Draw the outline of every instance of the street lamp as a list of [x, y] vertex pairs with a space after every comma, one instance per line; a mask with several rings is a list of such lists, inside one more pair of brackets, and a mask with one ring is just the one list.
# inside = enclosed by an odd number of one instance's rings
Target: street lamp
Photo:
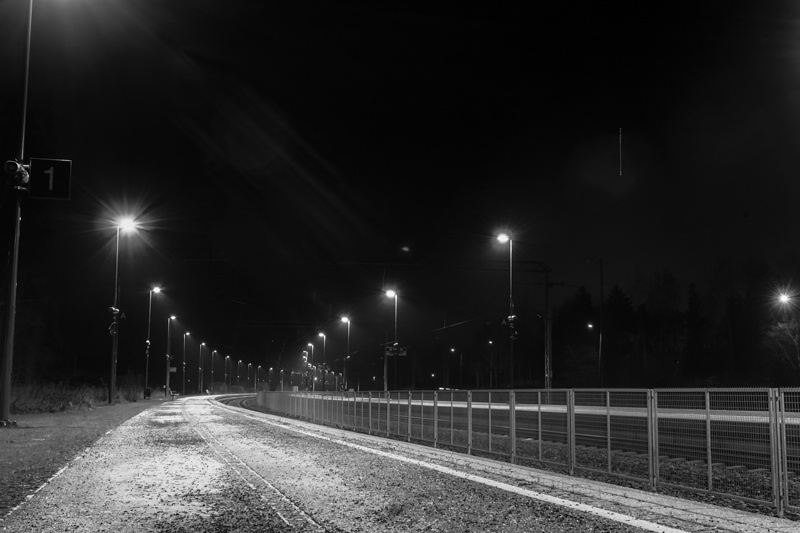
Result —
[[345, 316], [341, 318], [342, 322], [347, 324], [347, 335], [346, 354], [344, 359], [344, 363], [343, 386], [344, 390], [349, 390], [348, 385], [348, 375], [347, 371], [348, 361], [350, 357], [350, 330], [351, 322], [348, 317]]
[[186, 374], [186, 337], [190, 335], [190, 332], [185, 332], [183, 336], [183, 350], [182, 373], [182, 392], [181, 394], [185, 396]]
[[202, 395], [203, 389], [203, 363], [202, 356], [203, 348], [206, 344], [204, 342], [200, 343], [199, 352], [198, 378], [198, 393]]
[[[463, 351], [459, 350], [459, 389], [463, 389], [462, 382], [463, 359]], [[455, 353], [455, 348], [450, 348], [451, 353]], [[448, 381], [449, 383], [449, 378]]]
[[[325, 370], [324, 372], [326, 360], [326, 335], [321, 332], [317, 335], [323, 338], [323, 361], [322, 359], [323, 376], [325, 376]], [[322, 385], [322, 390], [325, 391], [326, 385], [326, 380], [327, 379], [323, 378]]]
[[240, 367], [242, 363], [242, 361], [240, 360], [238, 360], [237, 365], [237, 387], [241, 386], [240, 385]]
[[136, 222], [130, 217], [126, 217], [116, 221], [115, 283], [113, 305], [109, 310], [112, 314], [113, 321], [109, 331], [112, 336], [112, 349], [108, 403], [113, 404], [116, 394], [116, 376], [117, 366], [118, 344], [119, 315], [120, 313], [118, 300], [119, 298], [119, 262], [120, 234], [134, 231], [137, 226]]
[[[393, 345], [395, 351], [398, 347], [397, 325], [398, 323], [398, 306], [399, 294], [394, 290], [387, 290], [385, 294], [388, 297], [394, 299], [394, 341]], [[384, 357], [384, 392], [388, 391], [388, 356], [385, 352]], [[395, 352], [395, 358], [397, 355]]]
[[510, 330], [509, 355], [510, 363], [510, 388], [514, 388], [514, 342], [516, 338], [516, 334], [515, 327], [516, 317], [514, 313], [513, 288], [513, 241], [510, 234], [502, 233], [497, 236], [497, 240], [501, 243], [509, 243], [509, 310], [508, 323]]
[[211, 362], [211, 389], [213, 393], [214, 383], [214, 371], [215, 355], [217, 352], [217, 350], [212, 350], [211, 357], [212, 361]]
[[230, 358], [229, 354], [225, 357], [224, 364], [224, 383], [228, 386], [229, 386], [228, 379], [228, 361]]
[[170, 390], [170, 374], [171, 366], [170, 368], [171, 354], [170, 356], [171, 348], [171, 321], [175, 319], [175, 316], [171, 316], [168, 318], [167, 339], [166, 363], [165, 397], [169, 394]]
[[[249, 362], [247, 368], [247, 373], [246, 386], [249, 385], [250, 374], [250, 370], [252, 366], [251, 362], [250, 364]], [[254, 388], [255, 390], [255, 385]]]
[[146, 342], [146, 359], [145, 382], [145, 390], [149, 399], [148, 381], [149, 369], [149, 354], [151, 342], [150, 341], [151, 326], [152, 310], [152, 297], [154, 293], [158, 294], [161, 290], [160, 287], [153, 287], [149, 292], [148, 326]]

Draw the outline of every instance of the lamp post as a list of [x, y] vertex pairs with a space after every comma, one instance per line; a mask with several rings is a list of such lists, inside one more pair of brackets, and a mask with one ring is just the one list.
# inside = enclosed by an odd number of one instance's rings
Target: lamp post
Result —
[[166, 368], [165, 391], [165, 397], [169, 394], [170, 390], [170, 374], [171, 366], [170, 368], [171, 354], [170, 356], [171, 348], [171, 321], [175, 319], [175, 316], [170, 316], [168, 319], [167, 338], [166, 361]]
[[[389, 290], [385, 293], [387, 297], [394, 299], [394, 341], [393, 345], [395, 352], [398, 347], [397, 325], [398, 323], [398, 306], [399, 294], [394, 290]], [[388, 392], [388, 356], [385, 352], [384, 357], [384, 391]], [[396, 352], [394, 357], [397, 357]]]
[[351, 322], [348, 317], [345, 316], [341, 318], [341, 321], [347, 324], [347, 335], [346, 354], [344, 358], [343, 371], [343, 390], [349, 390], [348, 383], [348, 373], [347, 371], [348, 361], [350, 357], [350, 330]]
[[112, 336], [112, 350], [110, 372], [109, 392], [108, 403], [113, 404], [116, 394], [116, 383], [118, 344], [119, 315], [120, 313], [118, 300], [119, 298], [119, 263], [120, 233], [132, 231], [137, 227], [136, 223], [131, 217], [126, 217], [118, 220], [116, 224], [115, 280], [113, 305], [109, 310], [112, 314], [113, 321], [109, 331]]
[[509, 234], [502, 233], [497, 236], [497, 240], [502, 243], [509, 243], [509, 310], [508, 323], [510, 330], [509, 355], [510, 365], [510, 371], [509, 388], [513, 389], [514, 385], [514, 342], [516, 338], [516, 334], [515, 327], [516, 317], [514, 313], [513, 288], [513, 240]]
[[321, 332], [317, 335], [323, 338], [323, 358], [321, 366], [323, 370], [323, 374], [322, 387], [323, 393], [326, 389], [326, 372], [325, 368], [326, 358], [326, 335]]
[[240, 367], [242, 363], [242, 361], [240, 360], [238, 360], [237, 365], [237, 387], [241, 386], [240, 385]]
[[[314, 359], [314, 345], [311, 343], [306, 344], [311, 348], [311, 355], [308, 365], [309, 363], [309, 368], [313, 365]], [[315, 379], [312, 379], [312, 392], [315, 391]], [[313, 378], [313, 373], [312, 376]]]
[[280, 371], [281, 388], [281, 392], [285, 391], [284, 390], [284, 371], [282, 368]]
[[190, 332], [185, 332], [183, 336], [183, 349], [182, 372], [182, 390], [181, 394], [185, 396], [186, 376], [186, 337], [190, 335]]
[[217, 352], [216, 350], [212, 350], [211, 357], [211, 389], [213, 393], [214, 383], [214, 371], [215, 355]]
[[[152, 297], [154, 293], [158, 294], [161, 290], [160, 287], [153, 287], [149, 292], [148, 324], [147, 336], [146, 341], [146, 359], [145, 382], [144, 388], [147, 392], [148, 387], [149, 365], [149, 354], [151, 342], [150, 341], [151, 328], [152, 308]], [[149, 399], [149, 393], [148, 396]]]
[[246, 387], [249, 386], [250, 374], [250, 370], [252, 366], [252, 364], [250, 363], [248, 363], [247, 368], [247, 372]]
[[[463, 351], [459, 350], [459, 389], [463, 388], [462, 383], [462, 378], [463, 372], [462, 374], [463, 366]], [[451, 348], [451, 353], [455, 353], [455, 348]]]
[[203, 348], [206, 344], [204, 342], [200, 343], [199, 352], [198, 378], [198, 393], [202, 395], [203, 389], [203, 363], [202, 356]]
[[224, 362], [224, 384], [229, 387], [228, 370], [228, 362], [231, 356], [227, 355], [226, 356]]

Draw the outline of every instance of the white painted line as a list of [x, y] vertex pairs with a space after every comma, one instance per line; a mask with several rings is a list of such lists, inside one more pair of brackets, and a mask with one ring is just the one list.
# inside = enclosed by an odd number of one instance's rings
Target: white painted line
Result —
[[286, 424], [281, 424], [262, 418], [250, 415], [237, 410], [229, 409], [225, 408], [245, 417], [283, 429], [288, 429], [295, 432], [319, 439], [328, 441], [377, 455], [397, 460], [496, 488], [530, 498], [571, 509], [656, 533], [688, 533], [687, 531], [678, 529], [592, 506], [537, 492], [509, 484], [462, 472], [443, 466], [429, 463], [345, 441], [311, 432]]

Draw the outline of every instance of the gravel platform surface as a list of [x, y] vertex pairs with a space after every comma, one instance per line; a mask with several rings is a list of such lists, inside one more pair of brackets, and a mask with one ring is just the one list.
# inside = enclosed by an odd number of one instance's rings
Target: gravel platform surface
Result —
[[[147, 410], [105, 435], [22, 506], [0, 523], [0, 531], [17, 532], [85, 531], [90, 532], [276, 532], [293, 531], [366, 532], [424, 531], [459, 532], [552, 532], [727, 531], [703, 525], [680, 529], [671, 527], [692, 524], [677, 519], [661, 527], [650, 521], [647, 529], [572, 507], [526, 496], [523, 482], [508, 483], [510, 478], [484, 461], [479, 469], [468, 465], [465, 457], [460, 472], [438, 465], [432, 451], [413, 457], [414, 445], [387, 443], [371, 436], [336, 436], [335, 430], [294, 429], [267, 415], [240, 412], [204, 398], [186, 398]], [[546, 492], [567, 497], [567, 493], [551, 485]], [[599, 498], [588, 493], [582, 501], [590, 504]], [[543, 493], [544, 485], [529, 488]], [[624, 505], [618, 505], [619, 513], [626, 513]]]

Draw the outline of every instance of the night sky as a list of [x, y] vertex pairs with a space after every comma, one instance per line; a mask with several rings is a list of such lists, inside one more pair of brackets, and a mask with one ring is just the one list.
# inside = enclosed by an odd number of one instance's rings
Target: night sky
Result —
[[[104, 372], [111, 344], [107, 331], [113, 299], [116, 216], [134, 215], [141, 225], [137, 233], [120, 237], [120, 306], [126, 314], [120, 337], [120, 372], [143, 367], [150, 286], [164, 287], [153, 300], [151, 341], [161, 377], [168, 314], [176, 314], [173, 352], [179, 351], [183, 332], [191, 331], [190, 351], [196, 353], [198, 339], [234, 358], [267, 366], [281, 357], [287, 369], [318, 330], [328, 332], [328, 360], [342, 356], [346, 332], [338, 317], [352, 317], [352, 349], [366, 369], [375, 363], [380, 343], [393, 337], [393, 306], [382, 290], [399, 290], [399, 338], [412, 347], [447, 326], [467, 339], [480, 324], [497, 324], [508, 311], [508, 248], [493, 239], [500, 230], [514, 234], [515, 296], [521, 320], [543, 311], [542, 265], [548, 266], [554, 304], [584, 286], [599, 300], [601, 257], [606, 291], [616, 283], [635, 298], [637, 281], [669, 270], [683, 286], [709, 284], [718, 265], [764, 259], [787, 280], [796, 275], [800, 150], [800, 9], [791, 2], [570, 2], [559, 8], [535, 2], [347, 2], [236, 0], [35, 0], [25, 156], [73, 160], [71, 201], [26, 200], [23, 205], [19, 334], [47, 339], [38, 346], [82, 368], [96, 364]], [[27, 1], [11, 0], [0, 5], [2, 63], [0, 145], [7, 160], [19, 156]], [[10, 234], [12, 201], [6, 184], [2, 203], [3, 231]]]

